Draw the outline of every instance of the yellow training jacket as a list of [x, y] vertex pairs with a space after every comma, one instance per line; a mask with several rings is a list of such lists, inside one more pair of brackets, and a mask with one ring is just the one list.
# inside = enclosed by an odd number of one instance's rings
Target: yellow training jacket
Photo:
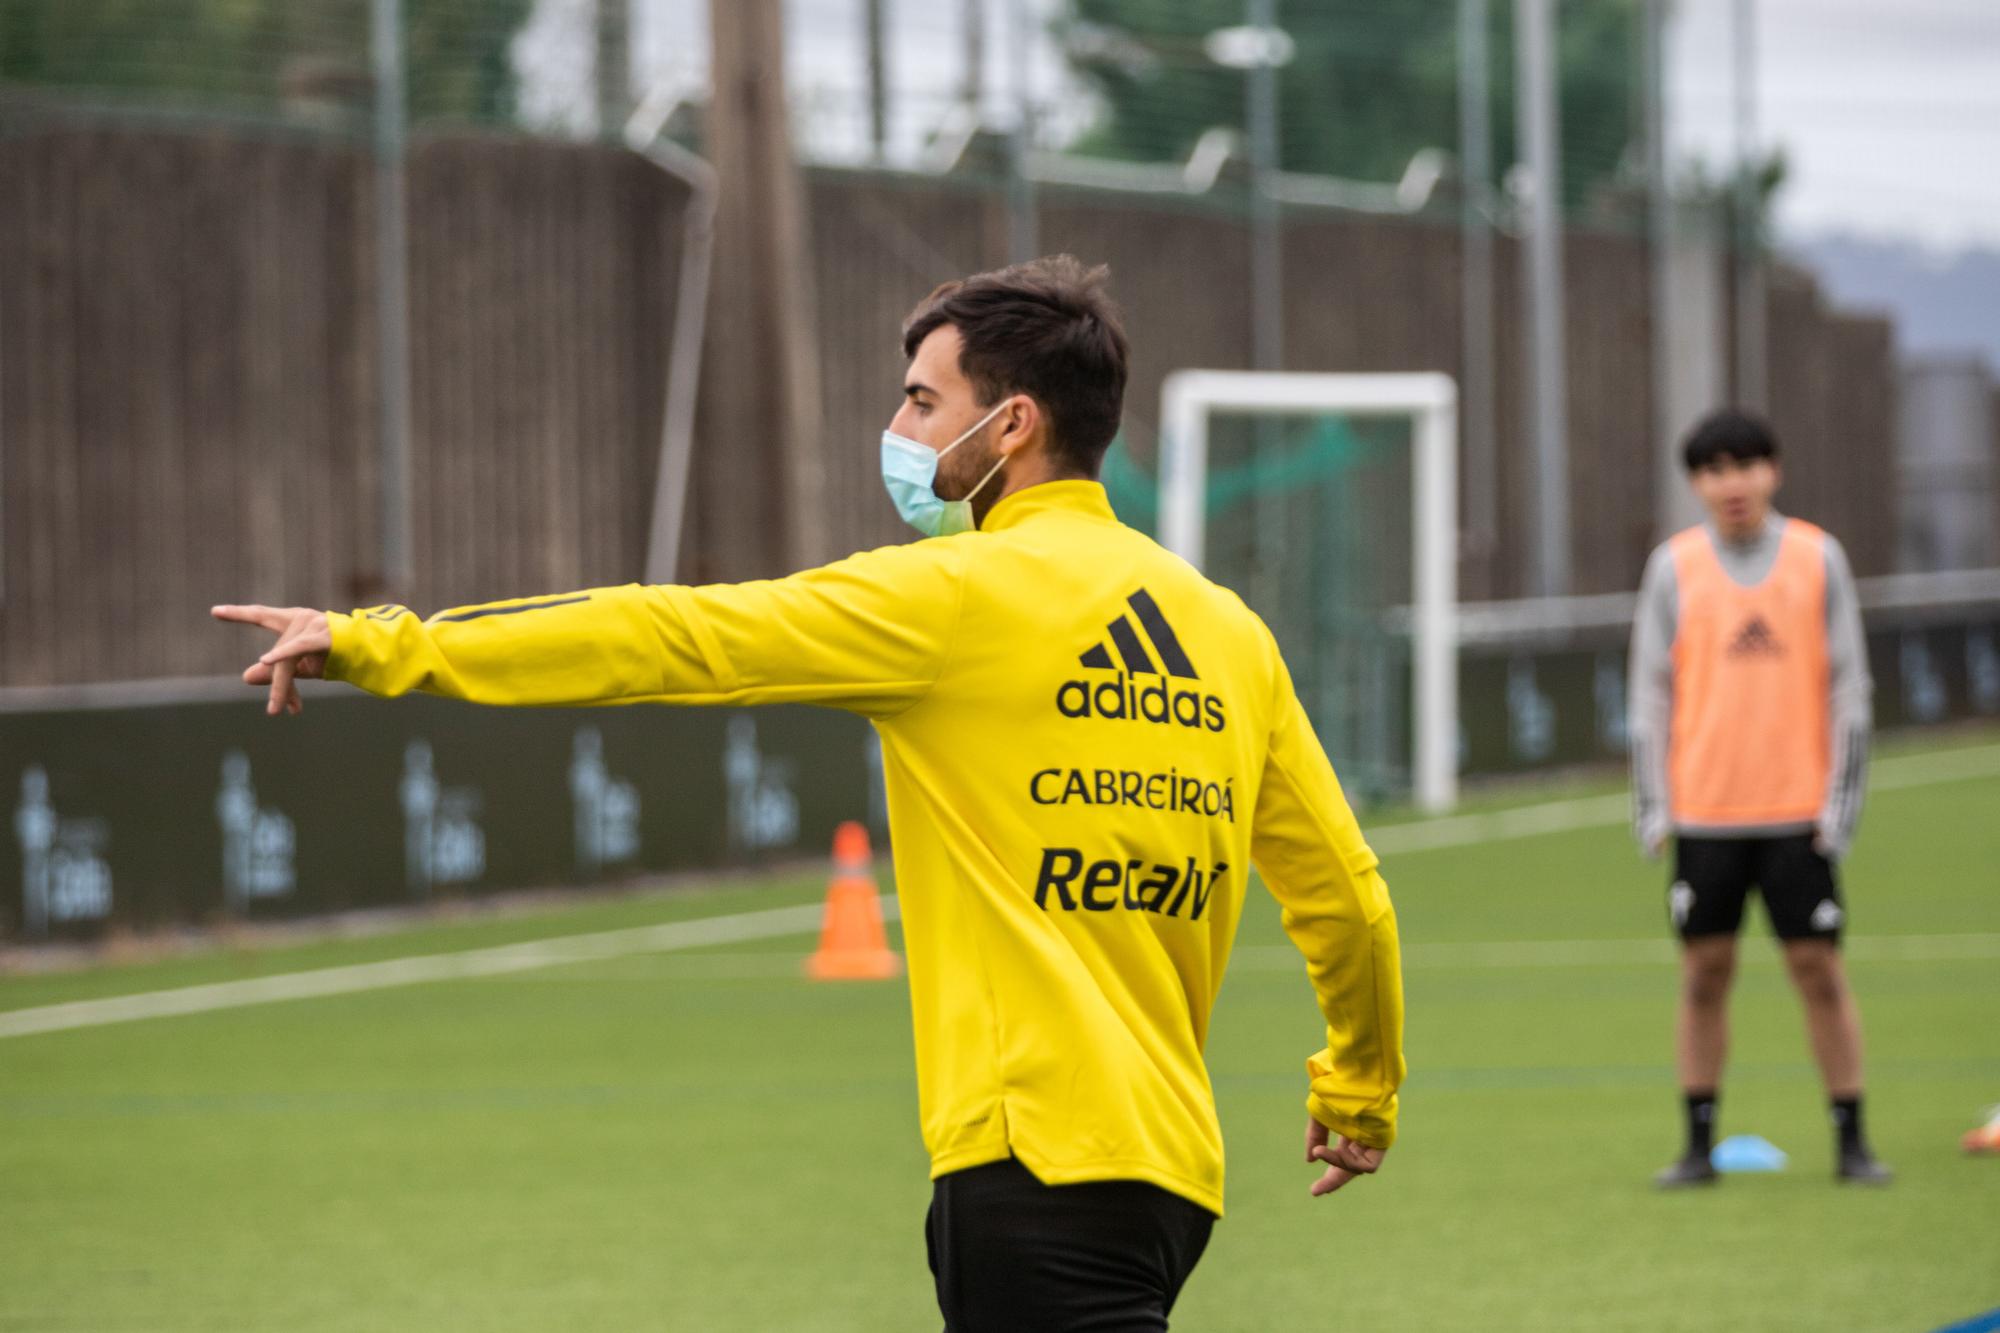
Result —
[[1376, 863], [1302, 709], [1270, 632], [1238, 598], [1115, 518], [1098, 483], [1065, 480], [1031, 486], [998, 502], [979, 531], [876, 550], [780, 580], [708, 587], [626, 585], [448, 611], [423, 621], [399, 606], [328, 616], [334, 642], [326, 674], [385, 696], [416, 690], [496, 705], [821, 703], [867, 715], [880, 732], [913, 1009], [922, 1128], [935, 1176], [1014, 1155], [1046, 1183], [1143, 1179], [1221, 1213], [1224, 1149], [1202, 1051], [1254, 861], [1282, 908], [1327, 1022], [1327, 1049], [1309, 1059], [1309, 1112], [1329, 1129], [1378, 1148], [1392, 1144], [1403, 1065], [1400, 965], [1393, 912]]

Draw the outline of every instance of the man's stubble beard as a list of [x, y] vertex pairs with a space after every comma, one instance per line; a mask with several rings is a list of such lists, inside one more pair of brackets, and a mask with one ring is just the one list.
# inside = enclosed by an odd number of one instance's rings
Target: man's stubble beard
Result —
[[[949, 501], [963, 499], [986, 477], [1000, 457], [997, 447], [990, 439], [993, 433], [990, 424], [977, 436], [967, 440], [940, 461], [939, 473], [934, 489], [939, 498]], [[982, 513], [990, 504], [990, 496], [1002, 483], [1002, 475], [994, 475], [974, 502], [975, 513]]]

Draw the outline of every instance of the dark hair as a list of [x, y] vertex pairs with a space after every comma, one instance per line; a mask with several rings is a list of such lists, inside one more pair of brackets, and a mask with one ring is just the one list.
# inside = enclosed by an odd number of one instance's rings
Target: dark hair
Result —
[[1711, 465], [1720, 458], [1729, 458], [1740, 464], [1756, 460], [1776, 460], [1779, 452], [1777, 442], [1766, 422], [1754, 414], [1736, 408], [1726, 408], [1712, 412], [1698, 423], [1686, 438], [1683, 447], [1683, 462], [1687, 471], [1693, 473]]
[[1108, 267], [1087, 268], [1071, 255], [1056, 255], [945, 283], [933, 291], [909, 316], [903, 329], [903, 351], [911, 359], [928, 335], [947, 324], [957, 329], [962, 341], [958, 363], [982, 407], [1016, 392], [1032, 396], [1047, 414], [1051, 449], [1056, 457], [1088, 477], [1096, 477], [1105, 451], [1120, 428], [1129, 352], [1119, 313], [1107, 294]]

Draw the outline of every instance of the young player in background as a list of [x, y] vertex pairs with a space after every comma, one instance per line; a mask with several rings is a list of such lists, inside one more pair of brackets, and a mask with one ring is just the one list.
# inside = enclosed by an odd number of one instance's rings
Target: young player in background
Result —
[[1663, 1188], [1708, 1184], [1718, 1178], [1709, 1156], [1728, 1038], [1727, 1005], [1736, 965], [1736, 941], [1748, 892], [1759, 890], [1797, 992], [1836, 1124], [1836, 1179], [1882, 1185], [1891, 1175], [1871, 1154], [1862, 1127], [1862, 1043], [1858, 1010], [1838, 951], [1845, 912], [1834, 869], [1852, 840], [1861, 804], [1871, 716], [1871, 684], [1852, 574], [1840, 544], [1826, 532], [1771, 508], [1781, 477], [1776, 441], [1762, 420], [1726, 409], [1701, 421], [1684, 445], [1685, 470], [1709, 518], [1657, 547], [1646, 566], [1635, 616], [1630, 679], [1635, 829], [1644, 851], [1654, 857], [1675, 842], [1668, 911], [1684, 946], [1676, 1046], [1687, 1124], [1686, 1152], [1655, 1178]]

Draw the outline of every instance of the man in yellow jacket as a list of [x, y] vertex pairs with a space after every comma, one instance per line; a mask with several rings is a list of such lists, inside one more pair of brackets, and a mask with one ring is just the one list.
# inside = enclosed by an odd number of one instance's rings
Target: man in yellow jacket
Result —
[[1267, 628], [1238, 598], [1115, 518], [1095, 474], [1120, 422], [1128, 350], [1103, 274], [1062, 256], [943, 285], [905, 325], [906, 398], [880, 445], [885, 483], [903, 516], [932, 539], [866, 553], [783, 579], [730, 586], [601, 588], [417, 615], [397, 605], [346, 613], [222, 606], [214, 614], [280, 634], [244, 679], [269, 688], [269, 712], [300, 710], [293, 677], [324, 675], [388, 697], [414, 690], [497, 705], [818, 703], [866, 715], [880, 732], [913, 1009], [922, 1125], [935, 1183], [926, 1240], [949, 1329], [1161, 1328], [1223, 1205], [1223, 1144], [1202, 1049], [1254, 863], [1281, 905], [1327, 1023], [1327, 1047], [1308, 1059], [1306, 1160], [1323, 1164], [1315, 1196], [1376, 1170], [1393, 1141], [1403, 1064], [1400, 959], [1388, 893]]

